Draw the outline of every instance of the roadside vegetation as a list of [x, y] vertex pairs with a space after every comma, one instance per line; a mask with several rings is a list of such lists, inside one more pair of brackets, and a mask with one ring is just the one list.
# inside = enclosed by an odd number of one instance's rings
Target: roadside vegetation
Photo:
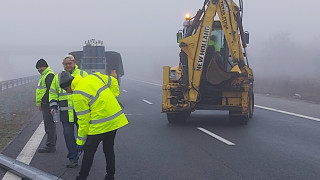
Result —
[[10, 143], [15, 136], [19, 134], [24, 127], [31, 121], [33, 116], [38, 112], [38, 108], [35, 105], [35, 94], [36, 82], [34, 82], [29, 84], [16, 87], [1, 91], [0, 92], [0, 152]]
[[319, 80], [313, 79], [308, 79], [284, 77], [280, 77], [272, 79], [268, 78], [256, 78], [254, 84], [255, 85], [254, 89], [255, 93], [267, 94], [268, 95], [276, 97], [281, 97], [291, 99], [297, 99], [305, 101], [312, 103], [320, 104], [320, 94], [319, 96], [320, 88], [320, 78]]
[[250, 49], [250, 64], [253, 70], [255, 79], [254, 84], [256, 93], [261, 93], [279, 97], [293, 98], [320, 104], [320, 98], [319, 94], [320, 90], [320, 81], [318, 68], [320, 64], [319, 57], [320, 53], [317, 48], [319, 45], [318, 36], [310, 40], [306, 39], [302, 42], [289, 33], [284, 32], [276, 34], [267, 41], [263, 42], [259, 42], [259, 44], [250, 44], [249, 51]]

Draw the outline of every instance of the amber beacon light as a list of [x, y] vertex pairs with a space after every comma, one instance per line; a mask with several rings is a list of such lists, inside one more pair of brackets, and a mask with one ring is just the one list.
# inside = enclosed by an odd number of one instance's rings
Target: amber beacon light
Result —
[[185, 20], [190, 20], [191, 18], [190, 19], [190, 14], [186, 14], [185, 18], [187, 19]]

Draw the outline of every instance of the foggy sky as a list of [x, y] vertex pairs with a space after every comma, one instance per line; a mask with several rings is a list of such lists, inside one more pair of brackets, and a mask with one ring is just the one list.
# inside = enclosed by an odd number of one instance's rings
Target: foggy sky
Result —
[[[90, 39], [103, 40], [107, 50], [113, 50], [121, 53], [125, 70], [125, 76], [150, 77], [149, 73], [153, 73], [155, 78], [162, 78], [162, 65], [168, 65], [173, 66], [178, 64], [179, 50], [175, 35], [178, 30], [182, 29], [185, 13], [195, 15], [196, 11], [202, 7], [204, 1], [188, 0], [176, 0], [148, 1], [144, 0], [130, 1], [102, 0], [57, 0], [53, 1], [37, 0], [20, 1], [14, 0], [0, 0], [0, 22], [1, 26], [0, 37], [0, 80], [12, 79], [37, 74], [35, 64], [38, 59], [42, 58], [46, 59], [51, 67], [57, 72], [62, 70], [61, 64], [63, 56], [72, 51], [81, 50], [85, 41]], [[320, 13], [318, 9], [320, 2], [309, 0], [300, 1], [296, 0], [243, 0], [244, 6], [244, 15], [243, 20], [244, 28], [250, 32], [250, 41], [248, 52], [255, 73], [263, 72], [264, 65], [273, 51], [272, 38], [276, 44], [278, 35], [284, 34], [289, 39], [289, 43], [299, 45], [301, 49], [309, 49], [309, 56], [301, 56], [313, 61], [317, 56], [318, 46], [313, 46], [320, 41], [320, 31], [319, 24], [316, 20]], [[292, 49], [284, 49], [279, 56], [272, 54], [274, 56], [286, 58], [285, 54], [292, 53]], [[270, 53], [265, 54], [265, 47], [271, 48]], [[283, 46], [287, 46], [288, 41], [283, 41]], [[282, 58], [281, 61], [288, 61]]]

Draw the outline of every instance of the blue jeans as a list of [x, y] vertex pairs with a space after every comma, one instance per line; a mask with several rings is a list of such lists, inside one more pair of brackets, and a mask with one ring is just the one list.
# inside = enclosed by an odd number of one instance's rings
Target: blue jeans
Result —
[[76, 124], [77, 123], [63, 122], [62, 121], [63, 131], [65, 141], [68, 151], [68, 153], [67, 158], [71, 161], [77, 161], [78, 159], [78, 154], [76, 148], [76, 140], [74, 134], [74, 127]]

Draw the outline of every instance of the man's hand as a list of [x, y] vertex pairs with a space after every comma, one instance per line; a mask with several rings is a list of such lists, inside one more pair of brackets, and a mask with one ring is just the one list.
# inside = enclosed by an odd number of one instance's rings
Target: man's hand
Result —
[[83, 151], [83, 145], [77, 145], [76, 148], [77, 152], [80, 153]]
[[41, 111], [42, 111], [41, 105], [38, 107], [40, 112]]

